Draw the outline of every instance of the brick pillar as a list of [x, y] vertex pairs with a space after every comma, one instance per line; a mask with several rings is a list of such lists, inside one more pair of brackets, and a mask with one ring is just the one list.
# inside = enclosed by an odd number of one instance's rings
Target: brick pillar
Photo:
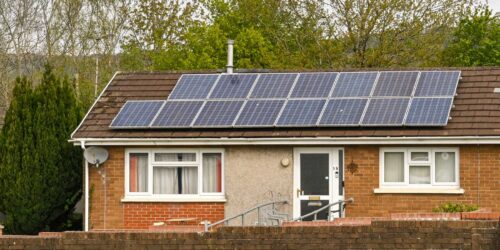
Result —
[[3, 225], [0, 225], [0, 236], [4, 235], [3, 234], [4, 225], [3, 227]]

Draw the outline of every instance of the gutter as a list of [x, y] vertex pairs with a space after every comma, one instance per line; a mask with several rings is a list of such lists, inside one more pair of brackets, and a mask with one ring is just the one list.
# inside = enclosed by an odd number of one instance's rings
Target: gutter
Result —
[[230, 138], [226, 137], [214, 138], [83, 138], [68, 140], [75, 145], [80, 145], [84, 143], [88, 146], [164, 146], [217, 145], [217, 146], [224, 145], [423, 145], [427, 144], [444, 145], [481, 144], [500, 144], [500, 136], [461, 136], [453, 137], [448, 137], [306, 137], [296, 138], [298, 137], [289, 138], [285, 137], [281, 138]]

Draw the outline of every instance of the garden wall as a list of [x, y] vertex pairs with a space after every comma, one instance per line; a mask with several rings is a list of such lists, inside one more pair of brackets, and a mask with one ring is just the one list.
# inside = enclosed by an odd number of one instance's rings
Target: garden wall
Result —
[[42, 237], [36, 236], [6, 236], [0, 237], [0, 249], [167, 249], [336, 249], [357, 248], [388, 249], [420, 249], [424, 248], [443, 249], [500, 249], [500, 230], [498, 221], [373, 221], [371, 225], [357, 226], [284, 227], [225, 227], [211, 233], [192, 233], [138, 232], [67, 232], [60, 235]]

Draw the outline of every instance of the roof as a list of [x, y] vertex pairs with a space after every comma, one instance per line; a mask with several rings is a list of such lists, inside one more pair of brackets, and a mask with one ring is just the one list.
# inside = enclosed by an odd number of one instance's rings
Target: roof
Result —
[[[107, 86], [80, 125], [73, 134], [72, 139], [100, 138], [216, 138], [224, 137], [233, 138], [258, 138], [315, 137], [389, 137], [480, 136], [500, 136], [500, 93], [494, 93], [494, 88], [500, 88], [500, 67], [482, 67], [478, 68], [453, 68], [453, 70], [462, 70], [462, 76], [457, 88], [457, 95], [450, 115], [452, 118], [445, 127], [374, 127], [336, 128], [328, 127], [306, 128], [265, 128], [187, 129], [152, 129], [114, 130], [109, 128], [110, 123], [127, 100], [166, 100], [182, 73], [176, 72], [139, 72], [117, 73]], [[426, 69], [424, 70], [450, 70], [450, 69]]]

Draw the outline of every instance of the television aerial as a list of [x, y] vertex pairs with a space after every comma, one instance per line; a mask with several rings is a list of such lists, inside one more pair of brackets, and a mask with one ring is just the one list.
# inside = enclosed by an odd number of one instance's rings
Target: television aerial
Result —
[[99, 147], [88, 147], [84, 152], [84, 157], [88, 163], [95, 165], [98, 169], [100, 163], [101, 164], [104, 163], [108, 158], [109, 154], [107, 150], [105, 148]]

